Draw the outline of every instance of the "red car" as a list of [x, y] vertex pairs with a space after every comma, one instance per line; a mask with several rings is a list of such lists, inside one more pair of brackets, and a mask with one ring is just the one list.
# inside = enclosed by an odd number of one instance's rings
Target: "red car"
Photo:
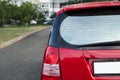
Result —
[[62, 8], [57, 14], [53, 27], [52, 27], [49, 39], [47, 48], [46, 49], [44, 58], [43, 62], [42, 75], [41, 80], [120, 80], [120, 2], [91, 2], [93, 3], [89, 3], [77, 4], [73, 5]]

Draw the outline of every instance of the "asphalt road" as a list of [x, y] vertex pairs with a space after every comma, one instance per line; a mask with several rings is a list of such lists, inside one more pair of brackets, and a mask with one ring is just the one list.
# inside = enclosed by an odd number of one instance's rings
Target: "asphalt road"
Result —
[[20, 41], [6, 48], [0, 50], [0, 80], [40, 80], [40, 78], [41, 67], [43, 56], [44, 50], [46, 46], [49, 32], [49, 29], [45, 29], [47, 30], [43, 30], [27, 37]]

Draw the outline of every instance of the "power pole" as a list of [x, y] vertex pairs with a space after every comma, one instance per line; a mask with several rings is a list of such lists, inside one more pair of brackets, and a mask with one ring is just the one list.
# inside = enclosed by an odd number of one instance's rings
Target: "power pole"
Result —
[[54, 0], [52, 0], [53, 12], [54, 14]]
[[81, 3], [83, 3], [83, 0], [80, 0]]
[[[53, 7], [52, 12], [52, 16], [54, 13], [54, 7], [55, 9], [54, 5], [54, 3], [55, 5], [54, 0], [52, 0], [52, 9]], [[53, 17], [52, 20], [54, 19]]]
[[69, 0], [68, 3], [70, 6], [71, 4], [71, 0]]

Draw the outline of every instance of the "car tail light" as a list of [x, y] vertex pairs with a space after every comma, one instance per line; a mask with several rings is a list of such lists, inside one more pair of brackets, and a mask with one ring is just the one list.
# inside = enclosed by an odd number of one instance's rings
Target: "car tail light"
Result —
[[42, 78], [41, 80], [62, 80], [60, 78], [60, 74], [59, 61], [58, 48], [50, 47], [48, 47], [45, 53], [43, 64]]

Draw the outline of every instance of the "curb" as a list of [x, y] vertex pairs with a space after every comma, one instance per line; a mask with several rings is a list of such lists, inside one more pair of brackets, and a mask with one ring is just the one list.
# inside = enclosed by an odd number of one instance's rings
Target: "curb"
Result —
[[50, 28], [50, 27], [46, 28], [45, 28], [34, 31], [26, 33], [26, 34], [15, 38], [4, 43], [0, 45], [0, 49], [2, 49], [11, 45], [27, 37], [28, 37], [28, 36], [40, 31]]

